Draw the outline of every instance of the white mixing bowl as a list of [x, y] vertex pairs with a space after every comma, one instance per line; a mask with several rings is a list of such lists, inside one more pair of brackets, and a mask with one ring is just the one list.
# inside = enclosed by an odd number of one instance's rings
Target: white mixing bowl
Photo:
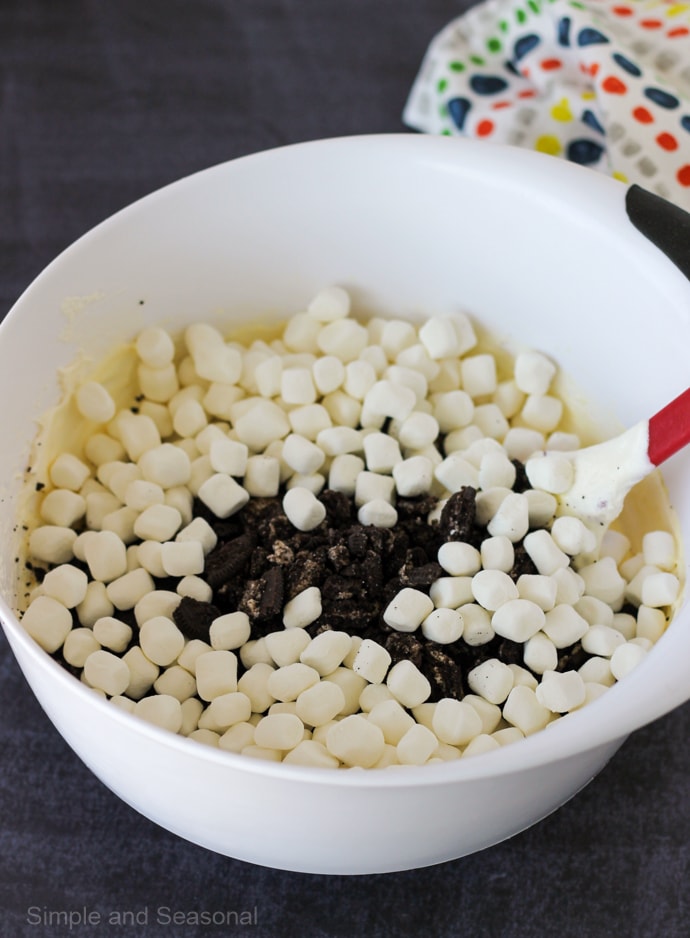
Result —
[[[0, 397], [5, 403], [2, 426], [0, 526], [5, 544], [0, 563], [1, 615], [9, 642], [34, 693], [62, 735], [99, 778], [135, 809], [184, 838], [226, 855], [274, 867], [320, 873], [365, 873], [406, 869], [457, 858], [507, 838], [553, 811], [597, 774], [629, 733], [690, 698], [690, 613], [683, 603], [667, 632], [635, 671], [595, 702], [526, 740], [483, 755], [446, 764], [383, 771], [310, 769], [235, 756], [160, 730], [106, 703], [60, 667], [27, 636], [14, 615], [17, 496], [37, 417], [58, 399], [57, 371], [82, 351], [98, 355], [147, 324], [161, 323], [173, 329], [196, 319], [236, 323], [287, 315], [299, 309], [323, 286], [336, 282], [349, 288], [359, 309], [418, 319], [426, 313], [465, 310], [510, 342], [538, 347], [552, 355], [592, 401], [611, 429], [650, 415], [687, 386], [690, 333], [690, 284], [672, 262], [630, 223], [625, 209], [626, 185], [550, 157], [471, 141], [397, 135], [318, 141], [265, 152], [209, 169], [155, 193], [97, 227], [60, 256], [27, 290], [0, 327]], [[664, 473], [684, 540], [690, 544], [690, 456], [684, 452], [670, 461]]]

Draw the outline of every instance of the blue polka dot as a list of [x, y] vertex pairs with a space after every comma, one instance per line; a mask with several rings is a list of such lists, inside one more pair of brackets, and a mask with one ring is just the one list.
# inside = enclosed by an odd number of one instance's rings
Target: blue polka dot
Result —
[[558, 21], [557, 28], [557, 39], [559, 44], [566, 47], [570, 47], [570, 33], [571, 21], [570, 17], [563, 17]]
[[661, 89], [653, 87], [648, 87], [644, 89], [644, 93], [651, 101], [660, 106], [667, 109], [673, 109], [679, 106], [680, 102], [678, 98], [672, 94]]
[[680, 122], [682, 128], [690, 133], [690, 116], [685, 115], [681, 117]]
[[467, 99], [463, 97], [456, 97], [449, 100], [447, 104], [448, 109], [453, 121], [459, 130], [463, 130], [467, 115], [471, 108], [471, 102]]
[[471, 77], [469, 84], [471, 88], [476, 94], [483, 95], [492, 95], [503, 91], [507, 88], [508, 84], [506, 80], [498, 76], [492, 75], [475, 75]]
[[582, 113], [582, 121], [592, 129], [604, 135], [606, 133], [604, 128], [601, 124], [596, 116], [591, 110], [587, 109]]
[[535, 34], [529, 34], [519, 38], [514, 45], [514, 59], [518, 61], [540, 44], [541, 40], [539, 36]]
[[642, 70], [634, 63], [621, 54], [617, 52], [612, 55], [615, 62], [627, 72], [634, 77], [638, 77], [642, 75]]
[[604, 151], [604, 147], [600, 144], [594, 141], [584, 138], [580, 138], [570, 142], [566, 150], [567, 159], [578, 164], [587, 166], [597, 163], [601, 157]]
[[609, 42], [609, 39], [602, 33], [598, 30], [592, 27], [583, 27], [578, 34], [577, 42], [580, 47], [598, 44], [605, 44]]

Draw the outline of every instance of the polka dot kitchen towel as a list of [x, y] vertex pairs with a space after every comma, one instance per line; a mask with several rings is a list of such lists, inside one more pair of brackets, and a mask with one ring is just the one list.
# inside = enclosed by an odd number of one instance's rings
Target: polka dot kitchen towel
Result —
[[402, 118], [410, 128], [430, 133], [460, 134], [534, 149], [598, 169], [629, 183], [636, 183], [690, 211], [690, 4], [670, 0], [487, 0], [452, 22], [433, 39], [409, 95]]

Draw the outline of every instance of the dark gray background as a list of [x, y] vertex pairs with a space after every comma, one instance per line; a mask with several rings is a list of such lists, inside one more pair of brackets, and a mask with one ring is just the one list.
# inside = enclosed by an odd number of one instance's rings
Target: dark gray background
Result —
[[[633, 736], [594, 783], [552, 817], [501, 846], [435, 868], [358, 878], [294, 874], [261, 868], [211, 854], [155, 827], [111, 795], [77, 760], [40, 711], [11, 656], [4, 638], [0, 638], [0, 936], [57, 936], [71, 932], [33, 923], [26, 910], [91, 910], [101, 915], [101, 926], [74, 928], [70, 934], [120, 936], [194, 935], [203, 930], [156, 925], [156, 908], [166, 906], [184, 911], [258, 908], [258, 925], [209, 932], [269, 936], [470, 936], [537, 938], [550, 935], [637, 938], [686, 936], [690, 930], [689, 902], [690, 809], [688, 801], [690, 710], [687, 706]], [[39, 271], [77, 236], [136, 198], [207, 165], [276, 145], [326, 136], [404, 131], [399, 114], [431, 36], [469, 5], [465, 0], [123, 0], [2, 0], [0, 7], [0, 310], [3, 315]], [[148, 924], [121, 929], [106, 922], [111, 912], [148, 910]], [[268, 836], [257, 817], [257, 837]]]

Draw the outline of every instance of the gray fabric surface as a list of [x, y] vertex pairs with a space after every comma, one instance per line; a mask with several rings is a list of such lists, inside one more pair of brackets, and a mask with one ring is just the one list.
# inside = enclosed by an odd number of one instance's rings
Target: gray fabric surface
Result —
[[[284, 873], [217, 856], [163, 831], [118, 800], [74, 756], [44, 716], [27, 687], [2, 636], [0, 640], [0, 937], [31, 935], [140, 936], [249, 933], [264, 936], [479, 936], [513, 938], [688, 935], [689, 923], [690, 808], [688, 802], [690, 710], [687, 706], [633, 736], [594, 782], [553, 816], [508, 842], [473, 856], [423, 870], [357, 878]], [[327, 136], [404, 131], [399, 114], [430, 37], [467, 5], [463, 0], [135, 0], [5, 0], [0, 6], [0, 307], [3, 315], [38, 272], [62, 249], [100, 220], [151, 190], [213, 163], [279, 144]], [[184, 911], [256, 909], [256, 924], [202, 929], [161, 923], [160, 906]], [[46, 923], [55, 909], [97, 913], [101, 923], [64, 928]], [[125, 909], [138, 915], [138, 924], [120, 927], [109, 918]]]

